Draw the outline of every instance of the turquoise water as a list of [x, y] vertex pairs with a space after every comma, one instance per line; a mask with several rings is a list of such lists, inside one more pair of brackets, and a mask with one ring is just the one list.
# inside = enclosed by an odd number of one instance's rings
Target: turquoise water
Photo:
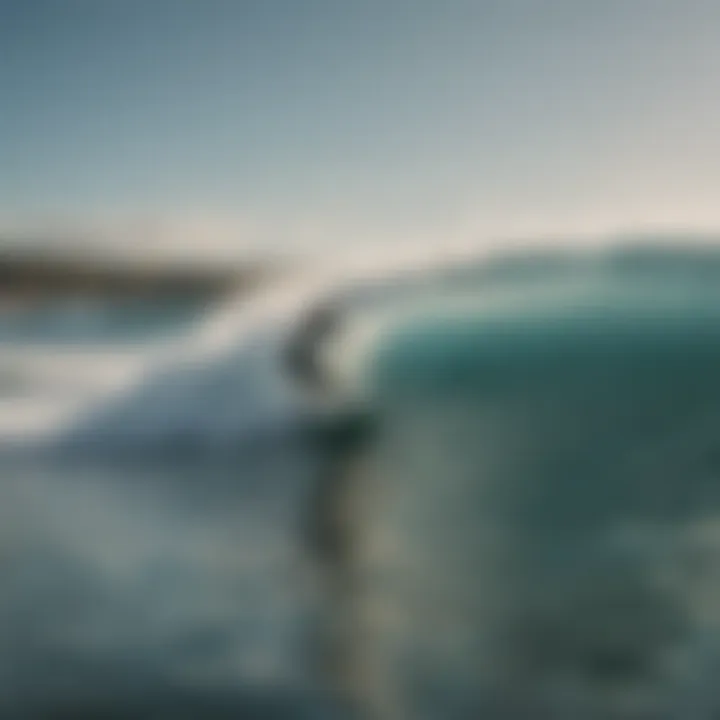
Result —
[[717, 717], [720, 705], [714, 682], [720, 648], [720, 291], [689, 276], [639, 278], [592, 269], [582, 273], [485, 295], [461, 306], [437, 306], [392, 322], [369, 355], [364, 375], [381, 425], [363, 470], [369, 502], [356, 556], [358, 572], [372, 579], [350, 603], [360, 626], [358, 671], [366, 674], [374, 707], [392, 716], [422, 720], [492, 718], [633, 720]]

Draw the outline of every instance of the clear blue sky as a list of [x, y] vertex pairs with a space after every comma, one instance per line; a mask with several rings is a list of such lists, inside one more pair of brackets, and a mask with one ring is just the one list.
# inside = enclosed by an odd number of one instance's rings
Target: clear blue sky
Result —
[[198, 217], [237, 225], [237, 234], [250, 241], [297, 231], [318, 239], [483, 233], [505, 234], [619, 226], [720, 227], [720, 2], [707, 0], [0, 0], [0, 219], [54, 215]]

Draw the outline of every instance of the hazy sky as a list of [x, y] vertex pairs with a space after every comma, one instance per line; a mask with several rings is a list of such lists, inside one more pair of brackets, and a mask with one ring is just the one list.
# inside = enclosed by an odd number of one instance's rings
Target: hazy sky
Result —
[[438, 237], [654, 227], [720, 228], [720, 0], [0, 0], [0, 223], [51, 221], [180, 225], [242, 242], [333, 242]]

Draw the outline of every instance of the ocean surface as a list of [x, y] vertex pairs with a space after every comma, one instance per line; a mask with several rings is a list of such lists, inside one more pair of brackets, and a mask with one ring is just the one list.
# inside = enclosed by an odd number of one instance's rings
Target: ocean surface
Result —
[[[307, 502], [323, 462], [322, 452], [304, 436], [296, 400], [277, 380], [275, 351], [286, 314], [247, 309], [244, 299], [230, 299], [226, 306], [212, 307], [187, 297], [168, 302], [132, 301], [14, 309], [0, 317], [0, 553], [0, 714], [5, 718], [64, 717], [179, 717], [328, 718], [313, 652], [320, 605], [314, 568], [307, 553]], [[299, 308], [297, 296], [286, 309]]]
[[[304, 313], [336, 286], [328, 273], [304, 276], [250, 298], [233, 296], [211, 308], [180, 298], [176, 304], [57, 307], [3, 316], [0, 335], [0, 716], [9, 720], [41, 718], [349, 718], [332, 693], [342, 673], [358, 681], [375, 717], [420, 720], [586, 720], [713, 720], [720, 706], [714, 683], [720, 663], [720, 494], [717, 490], [720, 341], [716, 257], [680, 255], [623, 256], [577, 266], [502, 265], [481, 277], [488, 291], [479, 301], [472, 267], [462, 277], [467, 291], [455, 306], [435, 302], [458, 275], [415, 293], [426, 304], [374, 361], [367, 389], [382, 417], [381, 429], [355, 469], [354, 544], [331, 595], [317, 556], [317, 486], [336, 470], [333, 454], [315, 430], [340, 408], [320, 406], [296, 388], [282, 368], [282, 347]], [[341, 615], [352, 630], [343, 641], [348, 667], [328, 674], [327, 621]], [[367, 306], [401, 287], [391, 282], [357, 291]]]

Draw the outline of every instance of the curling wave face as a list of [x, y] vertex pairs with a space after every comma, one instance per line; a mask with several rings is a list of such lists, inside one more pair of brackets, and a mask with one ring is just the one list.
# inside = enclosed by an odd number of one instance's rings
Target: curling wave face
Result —
[[355, 340], [354, 370], [381, 423], [356, 483], [364, 514], [353, 545], [354, 591], [345, 598], [353, 626], [348, 647], [363, 696], [377, 717], [457, 720], [523, 718], [624, 720], [710, 718], [720, 712], [720, 698], [712, 681], [720, 654], [720, 533], [720, 479], [717, 466], [720, 413], [720, 300], [717, 258], [662, 254], [598, 259], [575, 268], [540, 272], [533, 282], [501, 283], [485, 292], [394, 310]]

